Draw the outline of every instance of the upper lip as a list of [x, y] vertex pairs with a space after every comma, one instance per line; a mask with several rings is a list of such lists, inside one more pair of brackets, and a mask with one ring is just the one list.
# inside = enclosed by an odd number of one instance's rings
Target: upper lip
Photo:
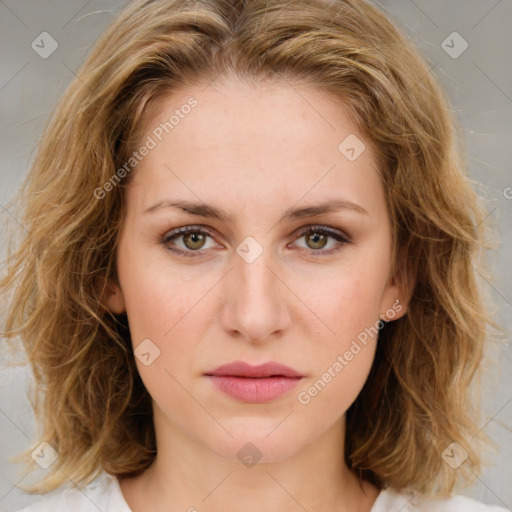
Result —
[[293, 378], [304, 377], [301, 373], [283, 364], [275, 362], [269, 362], [258, 365], [252, 365], [243, 361], [236, 361], [220, 366], [212, 371], [206, 373], [206, 375], [219, 376], [233, 376], [259, 378], [278, 376]]

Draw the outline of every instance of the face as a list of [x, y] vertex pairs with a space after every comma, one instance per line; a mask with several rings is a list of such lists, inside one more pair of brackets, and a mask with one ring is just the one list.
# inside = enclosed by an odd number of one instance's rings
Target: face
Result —
[[[345, 412], [358, 395], [368, 375], [375, 352], [380, 316], [395, 321], [407, 311], [403, 291], [391, 276], [391, 227], [375, 156], [339, 101], [312, 89], [275, 82], [248, 85], [228, 80], [205, 88], [190, 88], [163, 99], [148, 120], [141, 146], [151, 139], [156, 143], [139, 162], [126, 192], [127, 211], [120, 235], [117, 256], [118, 279], [107, 302], [114, 313], [127, 312], [138, 371], [153, 400], [156, 436], [175, 435], [232, 460], [248, 441], [262, 453], [262, 463], [283, 460], [343, 425]], [[277, 366], [250, 377], [240, 365], [216, 372], [220, 366], [241, 361], [253, 366], [272, 362], [295, 370], [294, 378]], [[182, 113], [168, 134], [161, 128], [177, 108]], [[192, 97], [198, 102], [194, 108], [184, 108]], [[184, 203], [201, 204], [203, 208], [189, 207]]]

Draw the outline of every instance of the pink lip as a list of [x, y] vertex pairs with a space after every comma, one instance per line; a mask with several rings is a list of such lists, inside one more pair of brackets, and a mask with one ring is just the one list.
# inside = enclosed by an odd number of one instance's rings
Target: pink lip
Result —
[[278, 376], [291, 377], [305, 377], [301, 373], [289, 367], [276, 362], [268, 362], [264, 364], [254, 366], [242, 361], [237, 361], [220, 366], [211, 372], [207, 372], [206, 375], [247, 377], [258, 378]]
[[295, 370], [279, 363], [271, 362], [256, 366], [253, 366], [241, 361], [237, 361], [219, 367], [212, 371], [205, 374], [219, 390], [232, 397], [243, 402], [252, 403], [263, 403], [268, 402], [284, 394], [296, 386], [304, 376]]

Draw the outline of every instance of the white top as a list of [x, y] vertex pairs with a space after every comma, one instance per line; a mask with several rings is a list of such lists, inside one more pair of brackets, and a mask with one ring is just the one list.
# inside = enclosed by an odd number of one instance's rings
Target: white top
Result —
[[[21, 512], [99, 512], [132, 512], [124, 498], [117, 478], [103, 471], [95, 480], [81, 490], [77, 488], [64, 487], [46, 495], [34, 503], [18, 511]], [[413, 494], [405, 492], [397, 493], [390, 489], [385, 489], [380, 492], [370, 512], [512, 512], [512, 511], [496, 506], [486, 505], [462, 496], [455, 496], [448, 499], [436, 500], [412, 500]]]

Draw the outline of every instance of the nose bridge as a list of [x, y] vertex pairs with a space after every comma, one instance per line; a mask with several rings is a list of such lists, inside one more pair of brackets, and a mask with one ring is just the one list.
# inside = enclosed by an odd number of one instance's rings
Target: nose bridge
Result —
[[275, 260], [269, 247], [264, 247], [262, 242], [257, 241], [252, 237], [247, 237], [236, 249], [237, 253], [234, 257], [234, 267], [229, 277], [230, 299], [223, 304], [224, 311], [222, 316], [224, 323], [224, 328], [232, 332], [237, 331], [247, 339], [253, 341], [264, 340], [274, 332], [282, 330], [289, 324], [289, 316], [282, 292], [283, 285], [274, 273], [279, 273], [275, 266]]
[[275, 276], [270, 270], [272, 263], [272, 257], [270, 249], [266, 248], [254, 261], [246, 261], [243, 257], [239, 257], [235, 265], [235, 276], [239, 297], [244, 302], [251, 302], [255, 305], [263, 299], [265, 305], [275, 298]]

